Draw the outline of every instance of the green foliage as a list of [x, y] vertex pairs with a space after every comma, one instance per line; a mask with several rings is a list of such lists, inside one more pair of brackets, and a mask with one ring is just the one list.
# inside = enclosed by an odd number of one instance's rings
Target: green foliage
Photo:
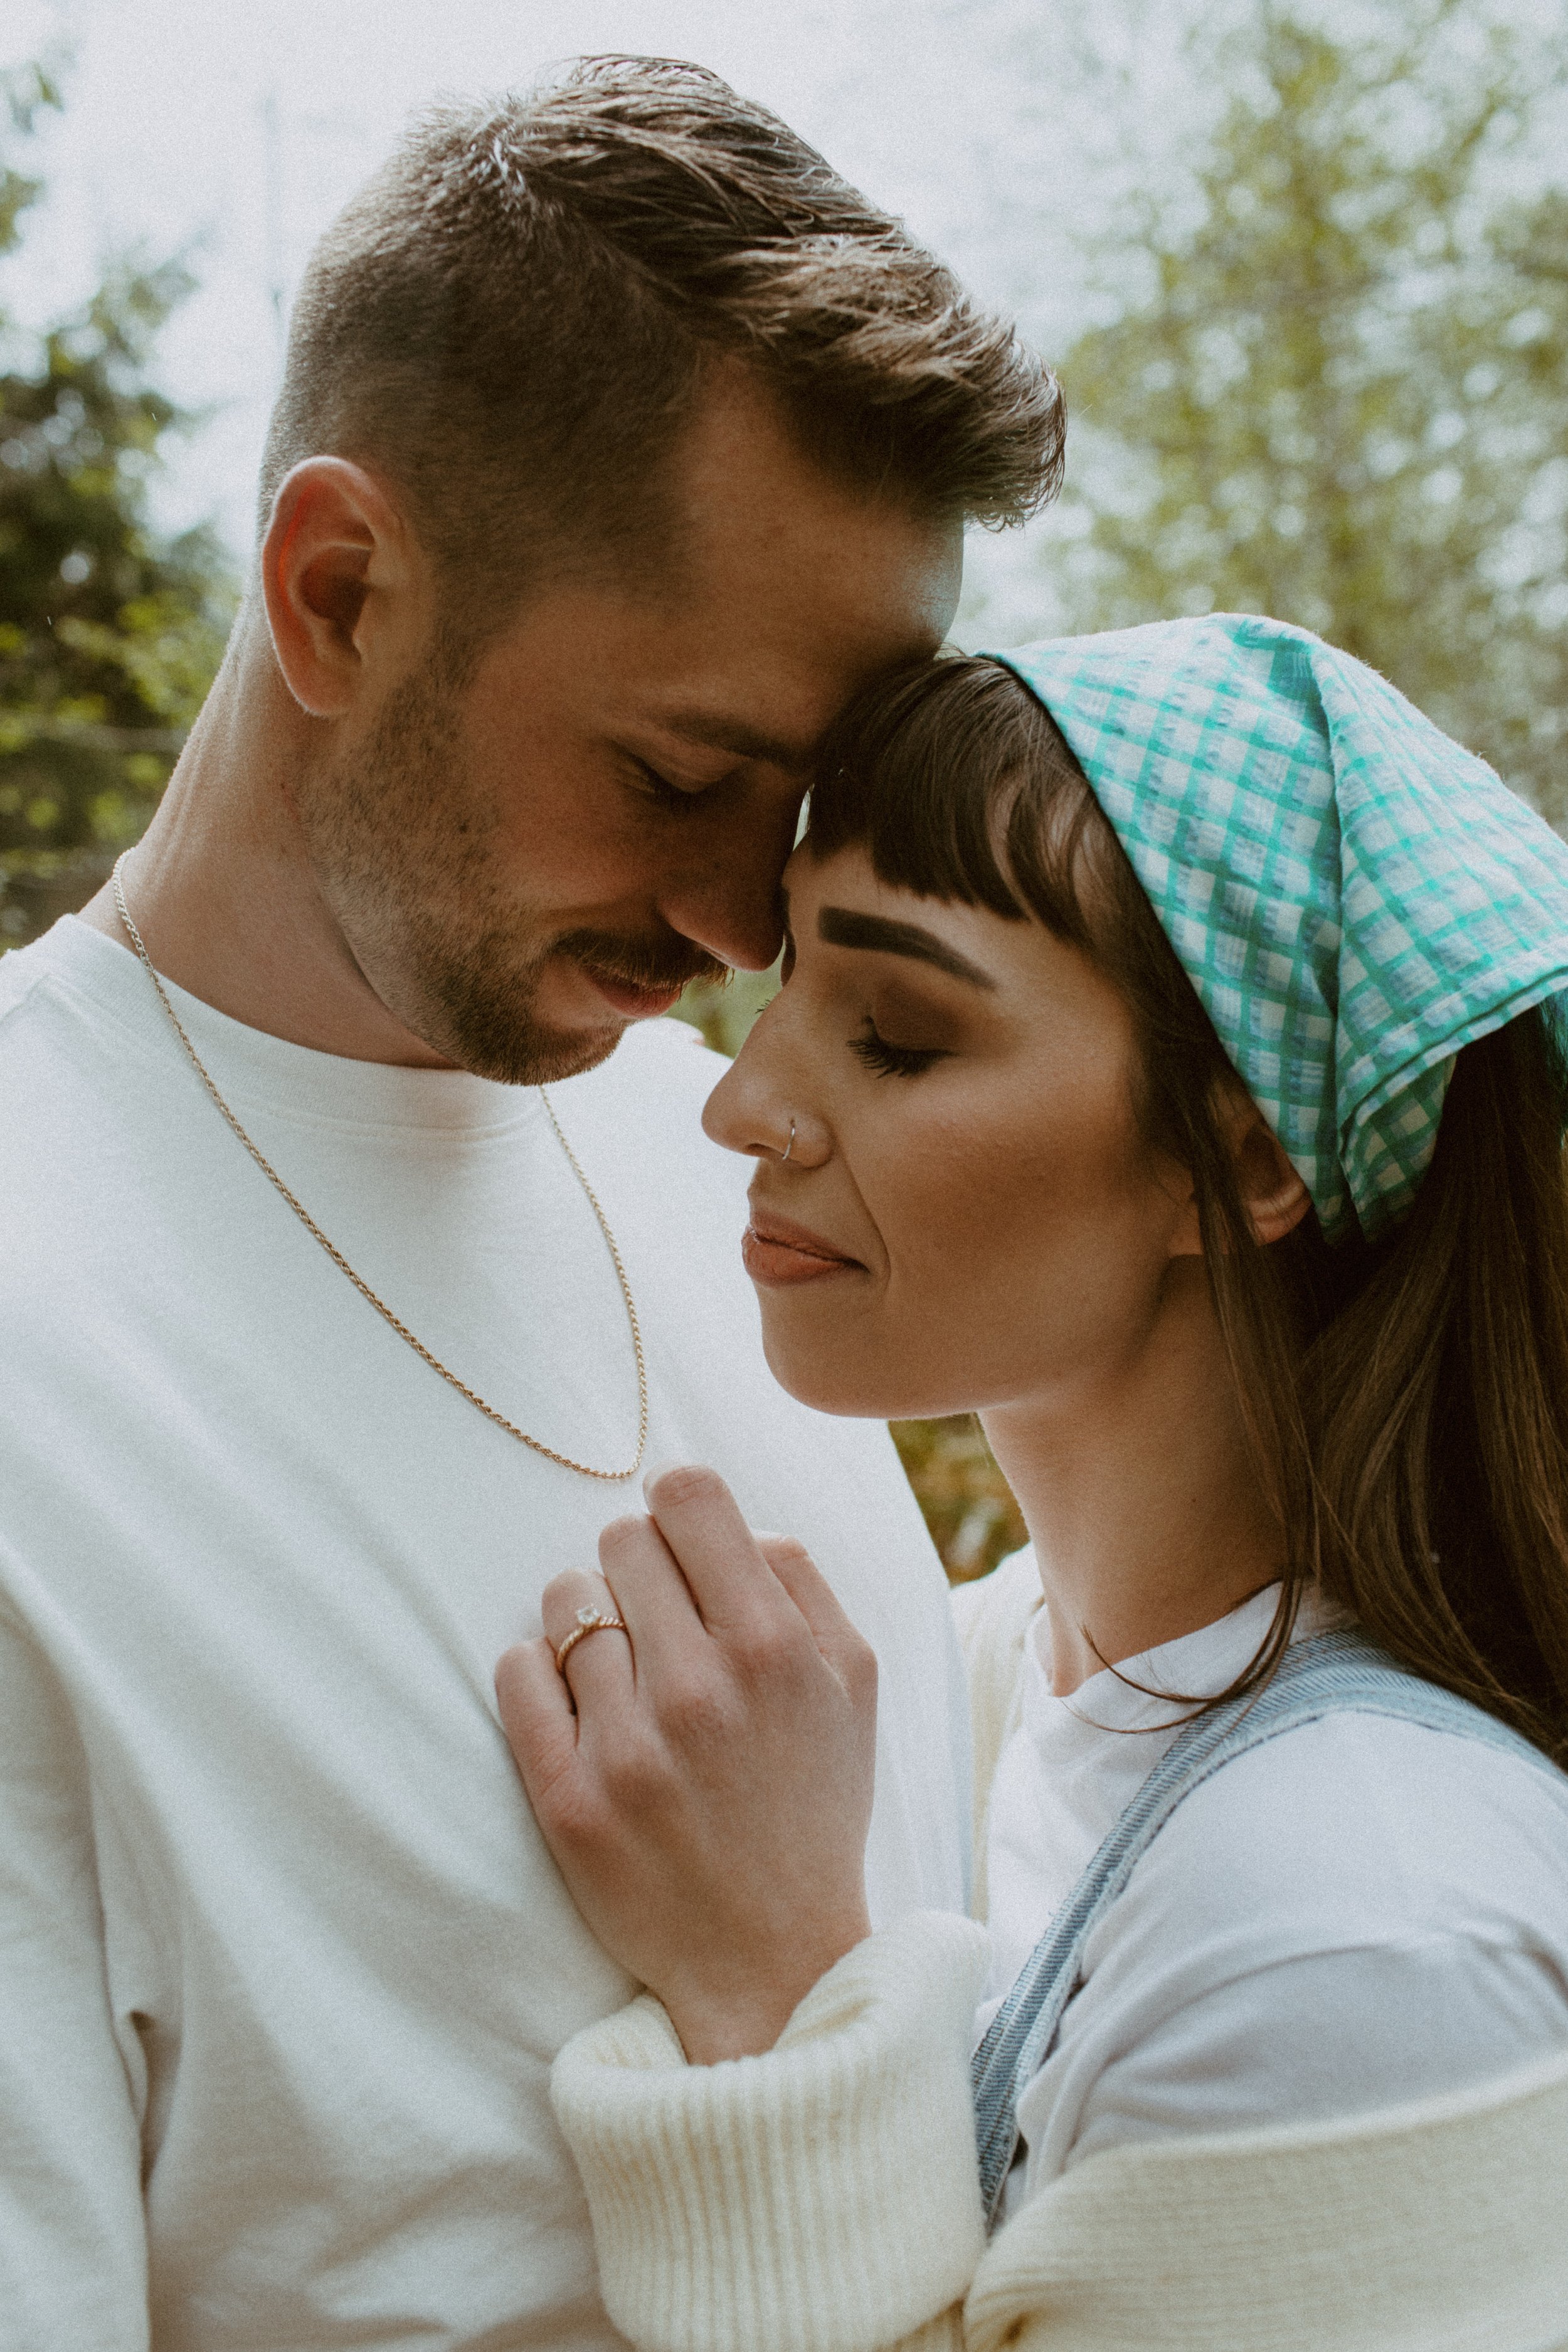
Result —
[[1005, 1481], [973, 1414], [945, 1419], [896, 1422], [890, 1426], [904, 1468], [952, 1582], [966, 1581], [984, 1574], [1028, 1539], [1019, 1508]]
[[[61, 102], [58, 82], [45, 65], [35, 64], [0, 74], [0, 121], [9, 125], [11, 135], [25, 138], [31, 134], [39, 111], [58, 108]], [[41, 193], [41, 183], [17, 171], [8, 159], [0, 155], [0, 257], [13, 250], [19, 241], [19, 217]]]
[[765, 972], [735, 972], [721, 983], [695, 982], [687, 988], [675, 1010], [676, 1015], [699, 1029], [709, 1045], [731, 1058], [738, 1052], [754, 1019], [778, 990], [777, 962]]
[[[0, 944], [15, 943], [95, 887], [114, 855], [144, 828], [220, 658], [234, 601], [226, 564], [208, 532], [160, 542], [147, 524], [146, 487], [164, 436], [185, 420], [145, 379], [156, 331], [194, 282], [179, 261], [154, 268], [118, 264], [83, 310], [19, 352], [20, 339], [0, 313], [12, 365], [0, 375]], [[58, 90], [41, 68], [0, 80], [0, 118], [25, 137], [41, 107], [58, 105]], [[14, 247], [39, 184], [8, 166], [0, 170], [0, 254]]]
[[1189, 189], [1141, 194], [1104, 259], [1143, 277], [1142, 291], [1109, 324], [1082, 336], [1061, 362], [1079, 446], [1077, 535], [1052, 550], [1074, 625], [1101, 628], [1210, 609], [1264, 611], [1310, 626], [1374, 665], [1559, 822], [1568, 815], [1568, 591], [1563, 586], [1568, 471], [1568, 198], [1559, 190], [1510, 195], [1507, 164], [1563, 82], [1563, 53], [1456, 0], [1383, 0], [1341, 37], [1291, 7], [1261, 3], [1207, 52], [1207, 69], [1228, 95]]

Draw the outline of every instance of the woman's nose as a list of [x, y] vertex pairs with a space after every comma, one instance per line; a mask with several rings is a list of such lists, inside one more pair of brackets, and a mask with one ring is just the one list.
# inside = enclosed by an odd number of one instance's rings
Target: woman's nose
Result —
[[731, 1066], [708, 1099], [701, 1122], [710, 1139], [740, 1154], [800, 1167], [821, 1165], [831, 1147], [825, 1125], [788, 1081], [783, 1057], [771, 1049], [768, 1012], [763, 1012]]

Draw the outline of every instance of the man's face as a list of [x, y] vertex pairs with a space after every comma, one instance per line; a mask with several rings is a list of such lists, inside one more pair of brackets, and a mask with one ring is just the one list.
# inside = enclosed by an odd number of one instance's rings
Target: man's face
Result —
[[701, 406], [676, 461], [680, 534], [665, 585], [543, 587], [457, 677], [434, 651], [298, 785], [295, 796], [318, 886], [367, 981], [407, 1028], [456, 1065], [511, 1083], [540, 1083], [592, 1066], [611, 1053], [629, 1021], [666, 1011], [689, 979], [769, 964], [781, 942], [778, 879], [791, 847], [815, 746], [845, 700], [881, 669], [935, 652], [952, 617], [962, 565], [960, 528], [921, 519], [835, 482], [801, 453], [763, 394], [731, 376]]

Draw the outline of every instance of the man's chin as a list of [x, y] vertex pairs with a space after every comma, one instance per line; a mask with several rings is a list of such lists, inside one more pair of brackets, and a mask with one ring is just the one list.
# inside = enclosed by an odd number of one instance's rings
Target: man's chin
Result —
[[[575, 958], [552, 957], [507, 969], [501, 954], [480, 948], [443, 967], [431, 961], [411, 974], [415, 1015], [398, 1010], [425, 1042], [459, 1068], [498, 1083], [530, 1086], [553, 1083], [585, 1072], [609, 1058], [634, 1021], [652, 1014], [622, 1011]], [[658, 1010], [679, 994], [675, 989], [660, 994]], [[638, 992], [646, 1002], [657, 992]]]
[[612, 1055], [629, 1024], [607, 1012], [601, 1018], [563, 1022], [542, 1017], [537, 991], [524, 980], [504, 994], [492, 985], [476, 989], [468, 971], [426, 982], [416, 1011], [399, 1011], [423, 1041], [456, 1067], [495, 1083], [532, 1087], [562, 1081], [598, 1066]]
[[616, 1023], [590, 1031], [553, 1031], [531, 1024], [525, 1032], [500, 1034], [496, 1024], [487, 1024], [481, 1034], [467, 1036], [459, 1033], [445, 1049], [462, 1069], [500, 1084], [531, 1086], [553, 1084], [582, 1074], [602, 1064], [612, 1055], [625, 1034], [627, 1023]]

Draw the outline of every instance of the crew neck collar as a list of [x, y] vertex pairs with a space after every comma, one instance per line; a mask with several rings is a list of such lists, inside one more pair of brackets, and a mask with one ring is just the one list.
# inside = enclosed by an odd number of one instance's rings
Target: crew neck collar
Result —
[[[536, 1088], [504, 1085], [462, 1070], [442, 1070], [351, 1059], [307, 1047], [237, 1021], [164, 978], [168, 996], [216, 1082], [231, 1103], [331, 1124], [470, 1132], [505, 1129], [542, 1115]], [[37, 946], [51, 975], [114, 1025], [139, 1053], [163, 1060], [185, 1057], [151, 982], [135, 953], [72, 914], [61, 919]]]
[[[1163, 1732], [1180, 1723], [1186, 1712], [1183, 1702], [1215, 1698], [1245, 1671], [1269, 1632], [1281, 1589], [1277, 1580], [1208, 1625], [1103, 1668], [1067, 1696], [1051, 1691], [1049, 1622], [1044, 1609], [1033, 1619], [1026, 1642], [1026, 1720], [1036, 1738], [1076, 1748], [1107, 1735], [1119, 1742], [1127, 1732]], [[1323, 1629], [1329, 1615], [1312, 1592], [1303, 1596], [1291, 1638], [1295, 1641]]]

